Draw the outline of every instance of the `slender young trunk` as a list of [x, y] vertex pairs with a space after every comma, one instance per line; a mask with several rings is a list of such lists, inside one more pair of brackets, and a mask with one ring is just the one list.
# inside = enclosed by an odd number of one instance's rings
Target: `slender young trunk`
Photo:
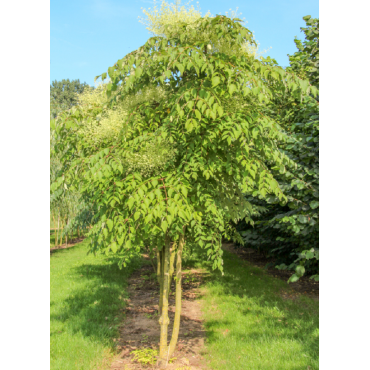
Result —
[[156, 247], [157, 261], [157, 276], [158, 282], [160, 285], [161, 277], [161, 253], [158, 249], [158, 247]]
[[55, 242], [56, 240], [56, 234], [57, 232], [55, 222], [55, 218], [53, 214], [53, 224], [54, 232]]
[[159, 322], [161, 328], [160, 335], [160, 340], [159, 363], [164, 362], [168, 357], [168, 346], [167, 341], [169, 320], [168, 313], [168, 292], [169, 294], [168, 286], [169, 276], [170, 254], [170, 238], [166, 235], [165, 241], [164, 252], [164, 256], [163, 261], [164, 259], [163, 274], [163, 298], [162, 313]]
[[59, 231], [59, 214], [58, 216], [58, 226], [56, 236], [55, 243], [55, 247], [59, 246], [58, 245], [58, 241]]
[[159, 253], [159, 263], [158, 267], [159, 271], [159, 278], [158, 276], [160, 287], [159, 307], [159, 315], [162, 315], [163, 299], [163, 290], [164, 274], [163, 276], [164, 270], [164, 249], [166, 248], [163, 248]]
[[170, 290], [172, 278], [174, 271], [174, 263], [176, 255], [176, 243], [173, 243], [170, 250], [170, 260], [169, 275], [168, 290], [170, 293], [171, 289]]
[[[183, 249], [185, 242], [185, 235], [180, 235], [177, 252], [176, 267], [176, 298], [175, 315], [172, 335], [169, 347], [169, 357], [174, 353], [178, 339], [180, 325], [182, 294], [181, 282], [182, 278], [182, 255]], [[184, 232], [185, 234], [185, 229]]]
[[[68, 231], [65, 236], [65, 239], [66, 247], [68, 247]], [[68, 224], [68, 220], [66, 219], [65, 227], [66, 226], [67, 228]]]

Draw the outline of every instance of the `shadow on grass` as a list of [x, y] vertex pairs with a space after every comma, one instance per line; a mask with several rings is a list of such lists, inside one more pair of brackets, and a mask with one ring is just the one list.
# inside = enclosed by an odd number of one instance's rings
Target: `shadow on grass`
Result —
[[[120, 270], [117, 264], [118, 259], [112, 258], [102, 260], [102, 264], [85, 263], [70, 269], [72, 276], [72, 284], [76, 284], [67, 298], [62, 301], [62, 308], [58, 312], [51, 315], [51, 320], [56, 320], [63, 324], [64, 330], [74, 333], [80, 333], [91, 340], [103, 343], [105, 345], [112, 345], [111, 339], [118, 334], [118, 326], [121, 320], [118, 317], [120, 310], [126, 306], [124, 299], [128, 297], [127, 290], [128, 278], [133, 271], [141, 266], [141, 260], [138, 256], [128, 264], [127, 267]], [[77, 245], [68, 249], [53, 251], [59, 257], [63, 253], [67, 253], [79, 246]], [[55, 335], [60, 332], [55, 331], [50, 334]]]
[[[239, 260], [238, 257], [226, 251], [224, 257], [224, 276], [217, 270], [212, 271], [210, 262], [199, 262], [199, 259], [187, 261], [186, 268], [205, 267], [211, 272], [204, 281], [206, 286], [210, 289], [212, 297], [216, 299], [219, 305], [224, 305], [223, 313], [208, 316], [204, 324], [207, 334], [207, 341], [209, 345], [216, 344], [218, 345], [229, 337], [220, 335], [228, 328], [233, 338], [232, 342], [239, 343], [247, 341], [256, 348], [260, 346], [265, 349], [275, 347], [277, 351], [281, 351], [283, 343], [294, 342], [298, 345], [300, 353], [314, 361], [318, 360], [319, 345], [318, 330], [318, 303], [300, 295], [294, 299], [284, 299], [281, 294], [284, 291], [290, 293], [290, 286], [284, 281], [270, 277], [261, 269]], [[288, 366], [289, 369], [297, 369], [301, 367]], [[290, 354], [281, 353], [281, 358]], [[206, 309], [211, 310], [209, 303]]]

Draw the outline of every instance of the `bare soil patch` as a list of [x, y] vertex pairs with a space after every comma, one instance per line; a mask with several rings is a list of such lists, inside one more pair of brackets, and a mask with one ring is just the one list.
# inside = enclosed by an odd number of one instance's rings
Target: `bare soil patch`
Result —
[[[236, 248], [233, 243], [223, 243], [223, 248], [239, 256], [241, 259], [249, 261], [253, 265], [257, 267], [263, 268], [268, 274], [275, 277], [287, 282], [293, 272], [292, 271], [280, 270], [277, 269], [273, 266], [265, 269], [266, 264], [274, 261], [274, 259], [265, 257], [263, 254], [254, 249], [248, 248]], [[319, 301], [319, 282], [315, 282], [312, 278], [310, 280], [308, 276], [304, 276], [297, 282], [293, 283], [289, 283], [289, 287], [294, 291], [292, 294], [286, 292], [282, 292], [282, 296], [287, 299], [292, 299], [296, 298], [299, 293]], [[294, 294], [295, 291], [298, 294]]]
[[[158, 350], [159, 346], [159, 335], [160, 331], [158, 310], [159, 290], [159, 285], [153, 274], [152, 266], [144, 266], [133, 274], [129, 281], [129, 292], [130, 296], [129, 303], [125, 310], [125, 317], [123, 321], [117, 346], [119, 352], [111, 365], [111, 370], [133, 370], [159, 368], [155, 366], [141, 364], [133, 360], [134, 356], [132, 351], [150, 348]], [[191, 370], [206, 369], [202, 365], [203, 360], [201, 352], [204, 344], [205, 332], [202, 325], [200, 303], [196, 300], [200, 293], [199, 286], [202, 282], [204, 275], [201, 271], [193, 270], [189, 273], [183, 273], [183, 297], [179, 338], [177, 347], [172, 359], [164, 369], [169, 370]], [[169, 315], [170, 321], [168, 339], [170, 341], [175, 310], [174, 281], [172, 281], [172, 287], [169, 299]]]

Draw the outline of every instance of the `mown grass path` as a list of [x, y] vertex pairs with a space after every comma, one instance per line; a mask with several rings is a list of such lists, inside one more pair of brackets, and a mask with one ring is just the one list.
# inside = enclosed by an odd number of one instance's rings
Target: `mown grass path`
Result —
[[70, 248], [53, 251], [50, 260], [50, 285], [51, 289], [50, 324], [51, 370], [98, 369], [104, 367], [103, 361], [108, 359], [115, 345], [114, 339], [118, 336], [118, 326], [122, 320], [120, 313], [126, 304], [128, 278], [133, 271], [140, 266], [142, 260], [135, 260], [124, 269], [120, 271], [115, 260], [102, 256], [87, 255], [87, 240]]
[[254, 267], [249, 263], [240, 259], [234, 254], [224, 251], [224, 277], [218, 272], [207, 269], [210, 273], [203, 287], [202, 306], [204, 322], [206, 333], [205, 359], [208, 366], [215, 370], [239, 370], [243, 369], [264, 370], [313, 370], [319, 368], [319, 305], [317, 301], [299, 294], [292, 295], [292, 299], [286, 299], [292, 292], [290, 287], [284, 281], [270, 276], [260, 268]]

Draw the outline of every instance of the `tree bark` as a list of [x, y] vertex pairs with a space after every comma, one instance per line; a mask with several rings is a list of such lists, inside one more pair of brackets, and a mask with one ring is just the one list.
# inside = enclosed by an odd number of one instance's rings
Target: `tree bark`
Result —
[[[163, 276], [164, 260], [164, 248], [163, 249], [157, 253], [159, 253], [159, 256], [157, 268], [158, 279], [160, 287], [159, 307], [159, 315], [162, 315], [163, 299], [163, 284], [164, 280]], [[159, 270], [159, 274], [158, 272]]]
[[169, 275], [168, 290], [170, 293], [171, 289], [171, 286], [172, 278], [174, 271], [174, 263], [176, 255], [176, 243], [173, 243], [170, 250], [170, 260]]
[[[181, 311], [182, 301], [182, 289], [181, 285], [182, 281], [182, 255], [183, 249], [185, 242], [185, 235], [180, 235], [177, 252], [176, 267], [176, 298], [175, 315], [172, 335], [169, 347], [169, 358], [174, 353], [178, 339], [180, 324]], [[184, 232], [185, 234], [185, 229]]]
[[159, 359], [159, 363], [165, 363], [168, 357], [168, 346], [167, 341], [169, 320], [168, 313], [168, 292], [169, 294], [168, 286], [169, 276], [170, 254], [170, 239], [166, 234], [165, 242], [164, 251], [164, 255], [163, 262], [164, 260], [163, 273], [163, 294], [162, 301], [163, 299], [161, 318], [160, 316], [159, 323], [161, 328], [160, 335], [160, 344]]
[[55, 218], [53, 214], [53, 222], [54, 234], [55, 240], [56, 242], [56, 237], [57, 229], [55, 223]]
[[[65, 237], [66, 247], [68, 247], [68, 232], [67, 230]], [[65, 225], [67, 228], [68, 224], [68, 220], [66, 218], [66, 222]]]
[[59, 228], [59, 214], [58, 216], [58, 225], [55, 241], [55, 247], [59, 246], [58, 245]]

